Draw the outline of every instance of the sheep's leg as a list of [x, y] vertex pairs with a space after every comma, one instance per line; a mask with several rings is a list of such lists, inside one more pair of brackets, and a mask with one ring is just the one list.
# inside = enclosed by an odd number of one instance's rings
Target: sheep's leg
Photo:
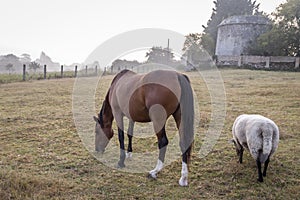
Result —
[[242, 163], [243, 152], [244, 150], [243, 146], [240, 144], [239, 140], [236, 140], [236, 143], [233, 139], [234, 144], [236, 148], [236, 152], [238, 157], [239, 157], [239, 163]]
[[241, 149], [239, 151], [239, 162], [242, 163], [243, 155], [244, 148], [241, 146]]
[[267, 170], [270, 159], [270, 155], [265, 162], [264, 166], [263, 175], [265, 178]]
[[263, 182], [263, 178], [261, 168], [261, 163], [259, 159], [256, 160], [256, 161], [258, 173], [258, 179], [256, 179], [260, 182]]

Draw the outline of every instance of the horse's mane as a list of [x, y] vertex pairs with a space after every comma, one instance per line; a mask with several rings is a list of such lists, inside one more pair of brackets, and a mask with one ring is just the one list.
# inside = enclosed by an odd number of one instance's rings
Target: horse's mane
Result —
[[125, 74], [128, 72], [130, 72], [135, 73], [129, 70], [125, 69], [121, 71], [113, 78], [113, 79], [110, 87], [107, 93], [104, 101], [103, 102], [102, 107], [100, 111], [98, 116], [100, 124], [100, 125], [103, 129], [104, 126], [103, 121], [103, 111], [104, 113], [106, 109], [111, 107], [110, 104], [109, 99], [109, 95], [113, 85]]
[[99, 122], [102, 129], [104, 127], [103, 120], [103, 113], [104, 101], [101, 109], [98, 115]]
[[112, 85], [117, 81], [125, 74], [128, 72], [135, 73], [127, 69], [125, 69], [121, 71], [113, 78], [111, 85]]

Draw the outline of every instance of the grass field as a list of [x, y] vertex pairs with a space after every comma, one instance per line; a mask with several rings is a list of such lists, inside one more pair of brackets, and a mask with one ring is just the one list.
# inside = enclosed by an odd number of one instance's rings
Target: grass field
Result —
[[[145, 173], [129, 173], [108, 167], [93, 157], [85, 147], [77, 133], [72, 114], [72, 96], [74, 79], [45, 80], [0, 84], [0, 199], [295, 199], [300, 198], [300, 73], [222, 69], [221, 73], [223, 78], [226, 92], [226, 118], [222, 133], [216, 145], [209, 155], [204, 158], [200, 159], [197, 153], [199, 146], [195, 146], [189, 173], [189, 186], [184, 188], [178, 186], [181, 168], [181, 157], [165, 167], [159, 174], [157, 180], [148, 180]], [[258, 183], [255, 162], [249, 154], [245, 152], [243, 164], [239, 164], [233, 145], [227, 142], [231, 137], [231, 127], [235, 118], [242, 113], [259, 113], [274, 120], [279, 127], [281, 135], [279, 147], [276, 153], [271, 159], [268, 174], [263, 183]], [[187, 73], [190, 78], [199, 103], [200, 115], [200, 124], [195, 131], [197, 145], [201, 143], [210, 122], [211, 106], [209, 93], [203, 80], [194, 73]], [[153, 151], [156, 147], [155, 136], [147, 139], [134, 138], [133, 151]], [[96, 97], [96, 106], [98, 110], [113, 76], [105, 76], [101, 80]], [[170, 135], [176, 134], [174, 124], [171, 119], [166, 129]], [[116, 136], [112, 142], [118, 141]]]

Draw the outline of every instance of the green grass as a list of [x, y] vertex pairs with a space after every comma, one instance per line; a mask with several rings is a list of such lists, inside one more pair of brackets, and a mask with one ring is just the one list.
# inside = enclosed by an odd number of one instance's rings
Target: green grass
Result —
[[22, 74], [0, 74], [0, 84], [7, 83], [18, 82], [22, 81]]
[[[47, 80], [1, 84], [0, 89], [0, 199], [297, 199], [300, 195], [300, 102], [300, 73], [241, 70], [221, 69], [226, 91], [226, 119], [221, 136], [213, 150], [207, 157], [200, 159], [197, 155], [198, 150], [210, 122], [211, 108], [209, 93], [205, 84], [195, 73], [188, 73], [197, 96], [200, 110], [200, 125], [196, 130], [196, 143], [189, 172], [189, 187], [183, 188], [178, 186], [178, 181], [180, 177], [181, 163], [180, 157], [162, 170], [155, 181], [146, 178], [146, 173], [132, 173], [122, 172], [108, 167], [97, 160], [87, 151], [78, 135], [73, 119], [72, 108], [72, 96], [74, 79], [70, 78], [53, 80]], [[244, 164], [239, 164], [233, 146], [227, 142], [231, 137], [231, 127], [235, 118], [241, 113], [258, 113], [270, 118], [276, 122], [280, 129], [281, 137], [278, 150], [271, 159], [268, 174], [263, 183], [258, 183], [255, 162], [247, 151], [244, 156]], [[146, 152], [156, 150], [156, 141], [154, 137], [148, 139], [134, 138], [133, 148], [135, 152]], [[113, 76], [105, 76], [101, 80], [96, 97], [96, 106], [98, 111]], [[169, 135], [176, 134], [173, 120], [169, 120], [167, 128]], [[118, 143], [116, 135], [112, 142]]]

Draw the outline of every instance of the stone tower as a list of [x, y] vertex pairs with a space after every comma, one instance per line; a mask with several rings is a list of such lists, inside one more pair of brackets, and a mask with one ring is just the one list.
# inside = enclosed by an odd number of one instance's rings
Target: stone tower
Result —
[[215, 55], [222, 55], [233, 56], [245, 54], [245, 48], [249, 45], [260, 35], [265, 32], [268, 28], [270, 23], [268, 18], [262, 16], [250, 15], [249, 16], [245, 15], [246, 16], [234, 16], [227, 18], [220, 23], [218, 27], [218, 33], [216, 45], [216, 50]]

